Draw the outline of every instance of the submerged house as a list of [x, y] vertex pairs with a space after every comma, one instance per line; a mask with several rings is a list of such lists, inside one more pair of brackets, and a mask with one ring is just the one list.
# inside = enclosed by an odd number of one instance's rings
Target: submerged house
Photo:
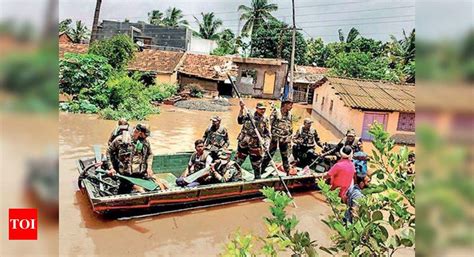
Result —
[[373, 139], [368, 132], [372, 124], [376, 121], [384, 126], [385, 129], [390, 133], [397, 143], [402, 144], [411, 145], [415, 145], [415, 86], [395, 84], [386, 82], [328, 77], [326, 82], [315, 89], [312, 106], [313, 114], [321, 117], [330, 123], [339, 131], [343, 133], [352, 128], [364, 140], [369, 141]]
[[[294, 74], [293, 87], [293, 101], [296, 102], [312, 104], [314, 92], [314, 89], [319, 86], [326, 81], [326, 76], [328, 69], [323, 67], [305, 66], [296, 66]], [[288, 79], [289, 82], [289, 76]]]
[[226, 75], [226, 71], [232, 76], [236, 76], [236, 69], [230, 57], [186, 53], [179, 69], [178, 76], [179, 84], [183, 86], [190, 85], [198, 85], [208, 93], [215, 95], [223, 95], [232, 96], [232, 87]]
[[155, 82], [160, 83], [177, 83], [177, 72], [178, 68], [184, 57], [184, 52], [165, 51], [150, 49], [145, 49], [142, 51], [136, 52], [134, 58], [128, 65], [127, 69], [130, 71], [136, 71], [145, 72], [151, 74], [155, 78]]
[[236, 83], [239, 90], [242, 94], [260, 98], [272, 99], [276, 99], [280, 98], [282, 92], [286, 81], [288, 66], [288, 62], [280, 59], [258, 58], [249, 58], [235, 57], [231, 60], [238, 66], [238, 74]]

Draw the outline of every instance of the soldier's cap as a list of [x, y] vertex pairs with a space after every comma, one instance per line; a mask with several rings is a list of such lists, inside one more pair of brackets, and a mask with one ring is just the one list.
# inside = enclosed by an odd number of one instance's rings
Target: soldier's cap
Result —
[[217, 115], [211, 117], [211, 121], [221, 121], [221, 118]]
[[259, 102], [256, 104], [256, 108], [259, 109], [266, 109], [266, 106], [264, 102]]
[[231, 151], [227, 150], [221, 150], [219, 153], [218, 157], [221, 159], [228, 159], [232, 153]]
[[304, 121], [304, 123], [313, 123], [313, 120], [310, 118], [305, 118]]
[[356, 135], [355, 130], [353, 129], [349, 129], [348, 131], [347, 129], [346, 136], [351, 136], [355, 137]]
[[146, 124], [138, 123], [140, 124], [137, 124], [135, 128], [139, 131], [145, 133], [146, 136], [150, 136], [150, 130], [148, 125]]

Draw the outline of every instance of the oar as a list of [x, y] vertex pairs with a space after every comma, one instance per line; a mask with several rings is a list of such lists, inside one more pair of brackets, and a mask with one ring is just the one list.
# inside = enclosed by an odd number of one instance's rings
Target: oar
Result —
[[93, 146], [94, 156], [95, 154], [95, 159], [96, 163], [102, 162], [101, 161], [102, 157], [101, 152], [101, 145], [100, 145], [97, 144]]
[[189, 184], [202, 177], [208, 174], [209, 174], [210, 167], [208, 167], [203, 169], [202, 169], [184, 178], [184, 181]]
[[[155, 190], [158, 186], [155, 182], [148, 180], [137, 178], [130, 177], [118, 174], [115, 174], [115, 176], [119, 178], [127, 181], [131, 183], [142, 187], [150, 191], [151, 191]], [[100, 169], [96, 169], [96, 172], [107, 174], [107, 171]]]
[[[289, 190], [285, 182], [279, 173], [275, 163], [267, 148], [263, 147], [264, 149], [265, 153], [270, 159], [270, 163], [273, 167], [275, 169], [276, 173], [279, 178], [280, 181], [283, 185], [288, 196], [293, 200], [292, 202], [295, 208], [297, 208], [297, 207], [296, 203]], [[255, 124], [253, 119], [250, 115], [250, 113], [246, 107], [245, 109], [246, 115], [247, 115], [260, 143], [262, 146], [264, 145], [264, 142]], [[243, 101], [237, 88], [230, 75], [227, 72], [227, 76], [240, 101], [244, 102]]]

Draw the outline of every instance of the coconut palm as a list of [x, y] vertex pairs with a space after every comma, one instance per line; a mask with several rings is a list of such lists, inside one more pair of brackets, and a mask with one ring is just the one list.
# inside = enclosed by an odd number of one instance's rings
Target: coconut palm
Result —
[[81, 22], [83, 21], [76, 21], [76, 25], [75, 27], [71, 29], [71, 33], [70, 35], [73, 42], [74, 43], [79, 43], [88, 36], [89, 32], [88, 28]]
[[340, 42], [350, 43], [356, 39], [360, 34], [358, 30], [353, 27], [352, 27], [347, 36], [346, 40], [344, 40], [345, 38], [343, 34], [342, 28], [338, 30], [339, 38]]
[[62, 20], [59, 24], [59, 31], [60, 33], [64, 32], [68, 34], [69, 34], [71, 30], [70, 25], [72, 24], [72, 20], [68, 18], [69, 19]]
[[268, 0], [251, 0], [251, 6], [240, 5], [237, 10], [242, 12], [240, 19], [246, 21], [241, 31], [251, 37], [252, 35], [252, 31], [260, 26], [265, 22], [272, 19], [276, 18], [272, 16], [271, 12], [275, 11], [279, 8], [276, 4], [272, 4], [268, 3]]
[[149, 23], [153, 25], [163, 25], [163, 19], [164, 13], [159, 10], [152, 10], [152, 11], [148, 13], [148, 15]]
[[171, 27], [176, 27], [185, 26], [189, 24], [184, 18], [184, 15], [182, 14], [182, 10], [178, 9], [174, 7], [172, 9], [171, 7], [167, 9], [165, 17], [163, 20], [163, 25]]
[[415, 29], [413, 29], [408, 37], [403, 29], [403, 39], [399, 40], [393, 35], [390, 36], [392, 42], [388, 42], [386, 46], [386, 52], [388, 56], [392, 63], [398, 63], [403, 66], [408, 64], [415, 59]]
[[199, 27], [199, 31], [196, 36], [198, 36], [205, 39], [218, 39], [219, 37], [217, 31], [222, 24], [222, 20], [218, 19], [216, 19], [213, 12], [209, 12], [211, 13], [201, 13], [202, 18], [202, 22], [200, 21], [195, 17], [194, 17]]

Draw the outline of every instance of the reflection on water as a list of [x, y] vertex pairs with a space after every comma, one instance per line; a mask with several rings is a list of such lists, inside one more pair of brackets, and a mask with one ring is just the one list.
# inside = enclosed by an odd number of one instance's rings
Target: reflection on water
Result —
[[[128, 221], [105, 220], [93, 213], [86, 198], [77, 190], [76, 181], [78, 173], [75, 168], [75, 159], [92, 155], [92, 145], [99, 143], [105, 147], [107, 139], [115, 125], [115, 121], [100, 120], [96, 115], [69, 114], [60, 113], [60, 212], [60, 255], [83, 255], [104, 254], [165, 256], [214, 256], [221, 252], [224, 244], [228, 240], [228, 236], [240, 228], [245, 232], [253, 231], [262, 234], [264, 230], [262, 217], [268, 215], [267, 204], [260, 201], [254, 201], [226, 206], [159, 216], [152, 218]], [[150, 138], [154, 154], [169, 153], [192, 150], [194, 141], [202, 136], [206, 128], [210, 123], [210, 117], [216, 114], [222, 117], [222, 125], [228, 128], [232, 148], [236, 149], [236, 140], [240, 127], [236, 121], [239, 109], [236, 99], [232, 99], [231, 111], [218, 113], [181, 109], [171, 106], [163, 106], [160, 114], [152, 117], [148, 122], [151, 126], [152, 134]], [[300, 220], [299, 229], [307, 230], [319, 244], [329, 245], [328, 228], [319, 220], [330, 212], [318, 192], [296, 195], [297, 209], [290, 208], [289, 212], [298, 216]], [[337, 141], [339, 136], [315, 121], [314, 125], [323, 141]], [[294, 105], [293, 114], [299, 118], [295, 125], [295, 129], [301, 125], [305, 117], [310, 117], [310, 113], [302, 106]], [[246, 100], [250, 108], [255, 106], [256, 100]]]

